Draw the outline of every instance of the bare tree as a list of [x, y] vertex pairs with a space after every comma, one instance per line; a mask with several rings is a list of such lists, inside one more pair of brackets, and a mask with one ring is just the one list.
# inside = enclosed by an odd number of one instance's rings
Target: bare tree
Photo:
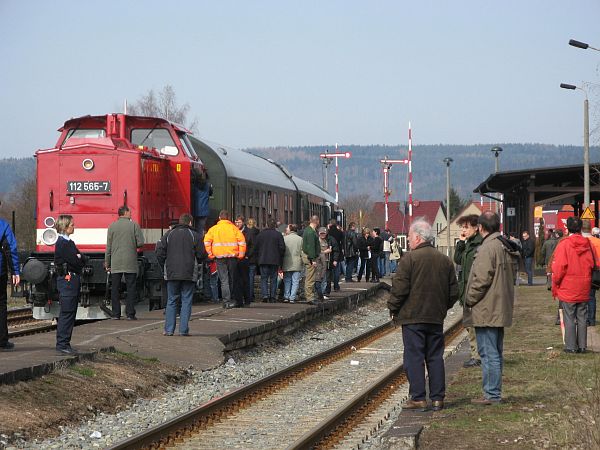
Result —
[[36, 226], [35, 219], [36, 195], [37, 193], [35, 175], [24, 180], [16, 187], [12, 193], [4, 195], [0, 216], [12, 224], [12, 213], [15, 212], [15, 235], [18, 245], [20, 251], [33, 251], [35, 247]]
[[197, 120], [195, 117], [191, 122], [187, 120], [190, 109], [190, 105], [186, 103], [182, 105], [177, 105], [176, 94], [174, 89], [171, 85], [167, 85], [156, 95], [153, 89], [151, 89], [133, 104], [129, 106], [129, 113], [133, 115], [156, 117], [160, 117], [173, 122], [181, 124], [192, 130], [197, 129]]
[[369, 194], [362, 194], [354, 195], [346, 197], [340, 201], [340, 206], [344, 211], [346, 215], [346, 223], [355, 222], [360, 227], [371, 225], [370, 220], [370, 215], [372, 214], [373, 202]]

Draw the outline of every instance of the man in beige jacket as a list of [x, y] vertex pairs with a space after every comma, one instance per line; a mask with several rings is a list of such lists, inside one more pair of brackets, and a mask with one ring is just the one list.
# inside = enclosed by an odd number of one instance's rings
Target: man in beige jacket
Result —
[[514, 296], [514, 282], [517, 262], [519, 255], [516, 245], [499, 233], [500, 221], [498, 214], [486, 210], [478, 219], [479, 232], [484, 239], [476, 254], [467, 283], [463, 319], [464, 327], [475, 327], [478, 351], [481, 358], [483, 393], [483, 397], [470, 401], [474, 404], [485, 405], [495, 404], [501, 402], [504, 327], [509, 327], [512, 323]]

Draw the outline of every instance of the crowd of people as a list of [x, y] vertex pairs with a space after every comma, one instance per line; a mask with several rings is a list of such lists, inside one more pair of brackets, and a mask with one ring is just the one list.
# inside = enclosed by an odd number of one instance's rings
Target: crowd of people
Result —
[[[403, 407], [411, 410], [426, 411], [429, 407], [426, 395], [425, 367], [429, 378], [429, 398], [433, 411], [444, 408], [445, 382], [443, 324], [449, 309], [459, 300], [463, 310], [463, 325], [467, 328], [470, 345], [470, 358], [462, 364], [466, 368], [480, 366], [482, 371], [482, 396], [471, 400], [474, 405], [492, 405], [502, 402], [502, 387], [504, 330], [512, 324], [515, 286], [518, 282], [518, 270], [522, 260], [527, 274], [527, 285], [533, 285], [535, 245], [527, 230], [522, 233], [523, 242], [514, 236], [506, 236], [500, 233], [500, 217], [489, 210], [480, 215], [467, 215], [457, 219], [462, 231], [452, 260], [433, 249], [434, 235], [428, 223], [418, 220], [411, 225], [408, 237], [410, 251], [400, 262], [392, 281], [392, 287], [388, 306], [392, 319], [401, 326], [404, 346], [404, 362], [409, 382], [409, 399]], [[570, 217], [566, 223], [568, 236], [557, 230], [549, 230], [547, 239], [541, 249], [541, 256], [546, 267], [548, 286], [559, 308], [559, 324], [563, 325], [564, 352], [568, 354], [587, 352], [587, 326], [595, 326], [596, 307], [595, 296], [597, 285], [593, 277], [600, 260], [600, 230], [576, 217]]]
[[[458, 301], [463, 307], [463, 323], [468, 332], [471, 352], [463, 367], [482, 367], [482, 396], [471, 400], [476, 405], [490, 405], [502, 402], [502, 382], [504, 329], [512, 324], [514, 293], [520, 262], [524, 262], [528, 285], [533, 285], [533, 260], [535, 245], [528, 232], [522, 232], [522, 240], [501, 234], [499, 216], [491, 211], [458, 218], [461, 233], [452, 260], [434, 248], [434, 233], [429, 223], [419, 219], [412, 222], [408, 235], [409, 252], [404, 256], [400, 239], [386, 230], [363, 228], [360, 232], [352, 221], [344, 231], [334, 219], [322, 227], [318, 217], [313, 215], [303, 227], [290, 223], [282, 233], [276, 220], [269, 219], [263, 231], [258, 229], [254, 220], [238, 216], [232, 222], [228, 211], [222, 210], [217, 223], [204, 233], [193, 226], [194, 217], [186, 213], [174, 222], [156, 245], [157, 260], [164, 273], [164, 288], [167, 294], [163, 335], [174, 336], [179, 315], [179, 335], [187, 337], [194, 293], [200, 288], [214, 302], [221, 302], [224, 308], [243, 307], [255, 301], [255, 277], [260, 276], [260, 301], [265, 302], [304, 303], [317, 304], [327, 299], [332, 291], [339, 291], [341, 282], [366, 281], [376, 283], [387, 273], [392, 274], [392, 287], [388, 304], [392, 320], [402, 326], [405, 366], [410, 385], [407, 409], [423, 410], [427, 409], [425, 366], [429, 377], [429, 398], [434, 411], [444, 408], [445, 389], [443, 324], [448, 310]], [[596, 288], [591, 276], [600, 260], [600, 230], [576, 217], [567, 219], [568, 236], [551, 229], [540, 252], [547, 274], [547, 285], [558, 305], [558, 322], [564, 326], [564, 353], [585, 353], [587, 349], [587, 327], [596, 324]], [[121, 286], [127, 286], [125, 313], [128, 320], [136, 320], [136, 285], [138, 270], [138, 251], [144, 244], [144, 237], [126, 205], [118, 209], [119, 218], [108, 228], [104, 266], [111, 281], [112, 319], [121, 320]], [[55, 225], [59, 235], [55, 247], [55, 262], [60, 305], [56, 337], [56, 350], [61, 354], [75, 354], [70, 343], [80, 295], [80, 278], [87, 259], [70, 238], [76, 227], [71, 215], [60, 215]], [[16, 240], [9, 225], [0, 219], [0, 283], [5, 286], [10, 272], [13, 284], [19, 285], [20, 277]], [[0, 351], [13, 350], [14, 344], [8, 340], [6, 289], [0, 291]]]
[[[268, 219], [266, 228], [258, 231], [254, 219], [237, 216], [232, 223], [228, 211], [222, 210], [217, 223], [207, 231], [203, 239], [207, 262], [204, 286], [205, 296], [222, 303], [224, 308], [245, 307], [254, 301], [254, 282], [256, 275], [260, 276], [260, 298], [261, 302], [308, 303], [315, 304], [328, 299], [331, 292], [339, 291], [341, 278], [347, 283], [362, 280], [375, 283], [379, 282], [380, 277], [395, 270], [396, 262], [402, 255], [402, 247], [399, 238], [394, 238], [388, 231], [364, 228], [359, 234], [353, 221], [344, 231], [334, 218], [325, 226], [321, 226], [319, 216], [312, 216], [302, 228], [295, 224], [288, 224], [283, 232], [278, 231], [280, 226], [274, 219]], [[304, 279], [304, 290], [300, 288]]]

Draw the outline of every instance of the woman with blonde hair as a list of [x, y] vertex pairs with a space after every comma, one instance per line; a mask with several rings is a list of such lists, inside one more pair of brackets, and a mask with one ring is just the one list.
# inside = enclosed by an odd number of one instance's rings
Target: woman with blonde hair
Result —
[[59, 292], [60, 312], [57, 325], [56, 344], [56, 349], [59, 354], [73, 355], [77, 353], [71, 346], [71, 338], [76, 316], [80, 292], [80, 276], [85, 263], [85, 258], [78, 249], [70, 237], [74, 231], [75, 224], [72, 215], [60, 215], [57, 220], [55, 226], [59, 234], [55, 247], [54, 261], [57, 272], [57, 288]]

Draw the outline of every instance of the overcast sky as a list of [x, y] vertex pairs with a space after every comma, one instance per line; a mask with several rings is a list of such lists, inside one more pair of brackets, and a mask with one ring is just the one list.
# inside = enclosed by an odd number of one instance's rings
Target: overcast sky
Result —
[[134, 101], [150, 89], [159, 90], [168, 83], [174, 87], [180, 103], [190, 103], [192, 118], [197, 117], [199, 136], [235, 147], [336, 144], [407, 144], [406, 125], [412, 120], [414, 145], [443, 143], [454, 144], [539, 142], [553, 144], [582, 144], [582, 93], [559, 89], [559, 83], [600, 82], [600, 53], [567, 46], [571, 37], [600, 47], [600, 0], [561, 1], [557, 0], [390, 1], [133, 1], [0, 0], [0, 114], [1, 156], [31, 156], [36, 149], [54, 146], [58, 128], [70, 117], [121, 111], [124, 100]]

